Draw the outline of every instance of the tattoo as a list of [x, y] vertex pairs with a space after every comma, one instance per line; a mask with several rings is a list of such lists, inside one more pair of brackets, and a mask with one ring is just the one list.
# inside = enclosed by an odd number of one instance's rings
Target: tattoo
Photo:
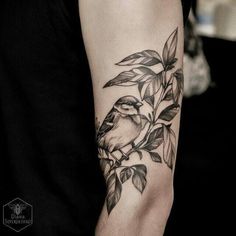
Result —
[[[102, 169], [104, 173], [107, 185], [107, 191], [106, 204], [109, 215], [120, 199], [122, 191], [122, 186], [126, 181], [131, 180], [134, 187], [141, 193], [144, 191], [146, 184], [147, 167], [143, 164], [129, 165], [126, 164], [132, 154], [138, 155], [140, 159], [144, 158], [149, 158], [156, 163], [164, 163], [172, 170], [175, 161], [176, 151], [176, 136], [171, 127], [174, 118], [180, 110], [180, 103], [183, 91], [183, 74], [182, 69], [175, 70], [175, 65], [177, 61], [176, 55], [178, 36], [178, 27], [169, 37], [166, 42], [163, 49], [162, 56], [157, 52], [153, 50], [146, 50], [135, 53], [125, 58], [115, 65], [122, 66], [129, 66], [140, 65], [127, 71], [123, 71], [104, 85], [104, 88], [115, 86], [137, 86], [140, 95], [140, 99], [130, 95], [125, 96], [118, 99], [104, 120], [100, 127], [97, 128], [97, 134], [98, 152]], [[155, 73], [150, 67], [157, 64], [161, 64], [163, 68], [162, 72]], [[140, 113], [140, 108], [142, 105], [150, 107], [151, 112], [145, 115]], [[122, 151], [124, 147], [130, 147], [127, 152]]]

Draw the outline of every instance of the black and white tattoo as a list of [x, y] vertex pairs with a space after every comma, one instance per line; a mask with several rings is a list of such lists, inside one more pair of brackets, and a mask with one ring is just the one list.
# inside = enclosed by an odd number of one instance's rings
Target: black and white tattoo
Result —
[[[177, 61], [176, 55], [178, 36], [178, 27], [169, 37], [166, 42], [163, 49], [162, 56], [157, 52], [153, 50], [146, 50], [135, 53], [125, 58], [115, 65], [122, 66], [132, 66], [132, 69], [122, 72], [104, 85], [104, 88], [115, 86], [137, 86], [140, 95], [140, 99], [130, 95], [119, 98], [115, 103], [100, 126], [98, 122], [97, 134], [98, 152], [102, 169], [106, 178], [107, 188], [106, 206], [109, 215], [120, 199], [122, 191], [122, 186], [126, 181], [131, 180], [135, 188], [141, 193], [144, 191], [146, 184], [147, 167], [143, 164], [127, 165], [127, 160], [133, 155], [138, 155], [140, 159], [145, 158], [151, 158], [152, 161], [158, 163], [164, 163], [172, 170], [175, 161], [176, 151], [176, 136], [171, 127], [174, 118], [180, 110], [180, 106], [183, 90], [183, 74], [182, 69], [175, 70], [175, 65]], [[150, 112], [145, 115], [140, 113], [140, 108], [142, 105], [149, 106]], [[157, 73], [150, 67], [161, 63], [163, 69]], [[134, 65], [140, 65], [135, 68]]]

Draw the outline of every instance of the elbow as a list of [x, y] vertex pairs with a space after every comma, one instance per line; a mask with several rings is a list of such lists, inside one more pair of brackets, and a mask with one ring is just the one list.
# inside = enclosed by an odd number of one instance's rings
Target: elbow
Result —
[[140, 235], [163, 235], [167, 221], [171, 211], [173, 205], [174, 197], [174, 193], [172, 184], [163, 184], [156, 187], [151, 187], [147, 189], [145, 201], [143, 199], [142, 203], [137, 212], [136, 218], [138, 223], [137, 225], [139, 229]]
[[154, 214], [158, 214], [161, 210], [169, 214], [170, 211], [172, 207], [174, 199], [174, 194], [172, 181], [163, 180], [161, 183], [150, 183], [150, 184], [147, 189], [145, 200], [143, 201], [143, 205], [141, 210], [140, 208], [140, 212], [146, 213], [148, 214], [149, 212]]
[[163, 236], [167, 219], [168, 219], [173, 202], [173, 188], [170, 186], [163, 185], [159, 185], [155, 187], [150, 187], [145, 190], [139, 200], [134, 198], [136, 197], [130, 192], [127, 194], [125, 199], [123, 199], [123, 204], [118, 207], [118, 210], [114, 211], [108, 218], [104, 217], [107, 214], [103, 212], [98, 223], [96, 230], [96, 236], [109, 236], [128, 235], [133, 236], [137, 235], [144, 236], [146, 235], [151, 236]]

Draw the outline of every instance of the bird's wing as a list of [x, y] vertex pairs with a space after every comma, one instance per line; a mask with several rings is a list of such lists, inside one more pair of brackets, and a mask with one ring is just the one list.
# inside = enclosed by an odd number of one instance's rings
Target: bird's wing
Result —
[[113, 108], [107, 115], [104, 120], [98, 131], [97, 136], [97, 140], [99, 140], [109, 131], [114, 127], [114, 120], [117, 114], [117, 111]]

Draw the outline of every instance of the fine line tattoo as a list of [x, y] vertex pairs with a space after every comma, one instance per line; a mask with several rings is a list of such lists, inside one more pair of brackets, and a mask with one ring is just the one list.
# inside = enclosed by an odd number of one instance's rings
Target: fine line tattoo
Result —
[[[100, 126], [97, 120], [97, 132], [98, 154], [100, 159], [101, 167], [104, 173], [107, 185], [107, 191], [106, 204], [109, 215], [120, 199], [122, 191], [122, 186], [126, 181], [131, 180], [134, 187], [141, 193], [145, 190], [146, 182], [147, 168], [144, 164], [126, 165], [132, 153], [138, 155], [140, 159], [144, 158], [149, 158], [156, 163], [164, 163], [171, 169], [173, 169], [176, 153], [176, 137], [175, 133], [171, 127], [174, 118], [180, 110], [180, 106], [183, 90], [183, 74], [182, 69], [175, 69], [175, 65], [178, 60], [176, 54], [178, 39], [178, 27], [169, 37], [166, 42], [163, 49], [162, 56], [157, 52], [153, 50], [146, 50], [132, 54], [125, 58], [115, 65], [122, 66], [133, 66], [130, 70], [122, 72], [105, 84], [104, 88], [115, 86], [136, 86], [140, 95], [140, 99], [130, 95], [119, 98], [115, 103]], [[140, 107], [144, 104], [149, 107], [151, 111], [146, 115], [140, 113]], [[151, 69], [151, 66], [161, 64], [163, 68], [160, 72], [156, 73]], [[126, 152], [122, 149], [126, 147], [130, 147]]]

